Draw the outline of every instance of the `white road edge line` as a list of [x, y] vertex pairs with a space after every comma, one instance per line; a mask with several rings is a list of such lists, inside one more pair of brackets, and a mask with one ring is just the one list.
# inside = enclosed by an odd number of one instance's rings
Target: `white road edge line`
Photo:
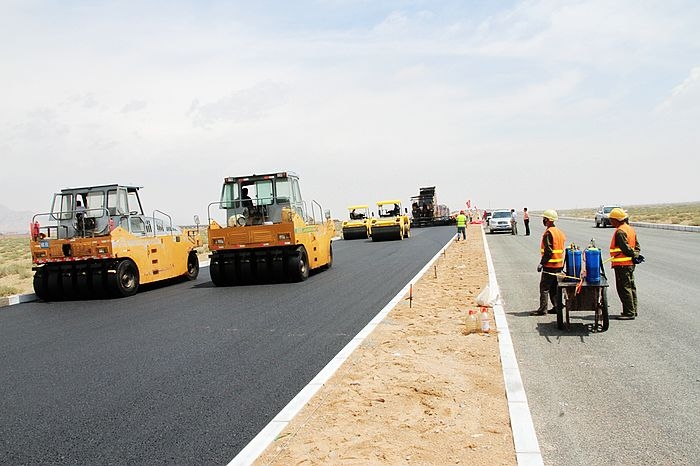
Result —
[[529, 407], [524, 387], [522, 381], [500, 294], [493, 264], [484, 229], [482, 227], [482, 234], [489, 276], [489, 288], [496, 291], [498, 298], [497, 303], [493, 305], [494, 316], [499, 337], [499, 345], [509, 411], [518, 466], [540, 466], [544, 465]]
[[229, 462], [227, 466], [239, 466], [252, 464], [277, 437], [286, 427], [289, 423], [311, 399], [316, 393], [331, 377], [350, 355], [402, 299], [409, 291], [411, 285], [419, 280], [450, 244], [454, 240], [453, 236], [443, 247], [398, 293], [307, 385], [289, 402], [235, 458]]

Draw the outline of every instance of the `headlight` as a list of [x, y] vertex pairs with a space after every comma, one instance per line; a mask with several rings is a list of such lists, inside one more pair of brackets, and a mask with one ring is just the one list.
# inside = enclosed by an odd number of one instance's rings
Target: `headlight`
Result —
[[213, 238], [213, 244], [218, 245], [223, 245], [224, 243], [224, 239], [222, 238]]
[[283, 241], [290, 240], [290, 234], [288, 233], [281, 233], [279, 234], [278, 235], [278, 239]]

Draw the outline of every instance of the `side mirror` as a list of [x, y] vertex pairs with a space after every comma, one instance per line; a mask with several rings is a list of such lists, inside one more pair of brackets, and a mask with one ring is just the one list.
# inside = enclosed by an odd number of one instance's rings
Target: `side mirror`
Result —
[[330, 220], [331, 218], [331, 211], [329, 209], [324, 212], [326, 220]]
[[199, 216], [198, 215], [194, 215], [194, 221], [197, 226], [199, 226], [200, 222]]

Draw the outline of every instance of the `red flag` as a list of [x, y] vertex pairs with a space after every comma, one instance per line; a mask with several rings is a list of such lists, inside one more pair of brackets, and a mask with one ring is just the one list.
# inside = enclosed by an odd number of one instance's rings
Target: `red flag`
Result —
[[468, 209], [472, 206], [471, 205], [470, 198], [468, 201], [467, 199], [466, 205]]

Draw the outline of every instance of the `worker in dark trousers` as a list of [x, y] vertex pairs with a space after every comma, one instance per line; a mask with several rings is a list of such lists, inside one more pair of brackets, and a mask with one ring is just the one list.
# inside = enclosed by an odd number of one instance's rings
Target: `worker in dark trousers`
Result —
[[611, 265], [615, 273], [616, 289], [622, 304], [622, 312], [616, 319], [621, 320], [634, 320], [637, 315], [637, 295], [634, 277], [635, 264], [642, 262], [644, 258], [640, 254], [640, 248], [634, 228], [627, 222], [628, 216], [622, 208], [613, 208], [609, 215], [612, 226], [616, 228], [610, 244]]
[[524, 207], [523, 212], [523, 220], [525, 228], [525, 236], [530, 236], [529, 215], [527, 207]]
[[459, 213], [456, 218], [457, 230], [457, 236], [456, 241], [460, 241], [460, 234], [462, 239], [466, 241], [466, 232], [467, 218], [463, 209]]
[[[557, 308], [560, 304], [557, 301], [557, 274], [562, 272], [564, 264], [564, 249], [566, 238], [562, 230], [558, 229], [555, 225], [555, 221], [559, 219], [556, 211], [550, 209], [543, 212], [543, 225], [547, 228], [542, 236], [541, 245], [541, 261], [537, 268], [538, 272], [542, 272], [539, 286], [540, 298], [539, 308], [535, 311], [530, 312], [530, 315], [537, 316], [545, 315], [548, 312], [552, 314], [556, 314]], [[547, 294], [554, 307], [547, 312]]]

